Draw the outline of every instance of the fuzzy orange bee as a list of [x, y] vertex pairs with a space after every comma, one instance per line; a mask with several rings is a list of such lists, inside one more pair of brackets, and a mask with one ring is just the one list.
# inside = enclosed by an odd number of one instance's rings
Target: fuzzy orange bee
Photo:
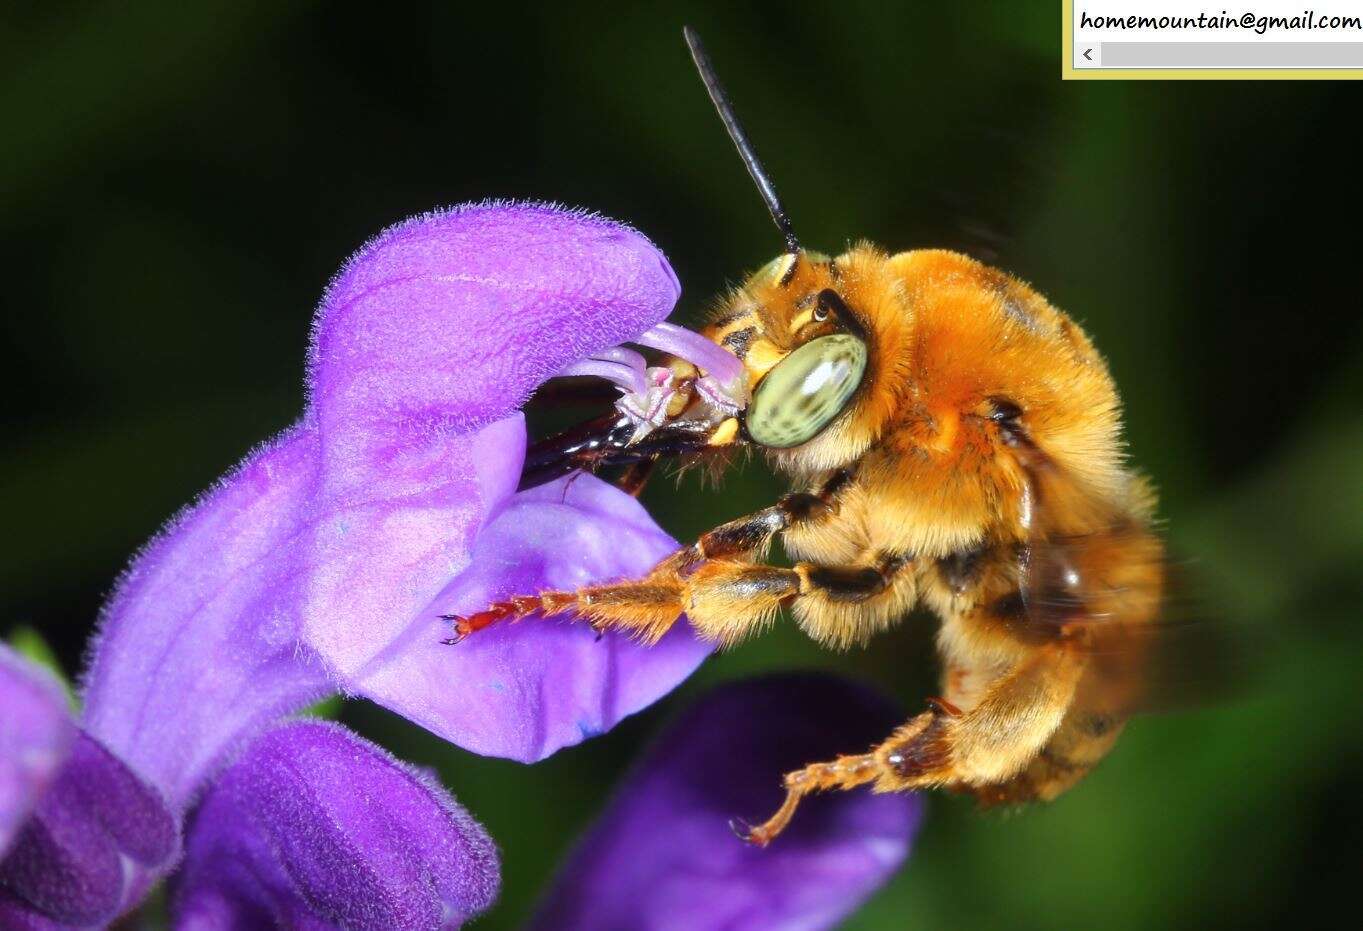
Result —
[[[454, 622], [460, 638], [501, 619], [572, 612], [601, 629], [621, 629], [655, 642], [685, 613], [698, 634], [727, 647], [770, 625], [783, 607], [812, 638], [835, 649], [860, 645], [922, 604], [938, 615], [943, 694], [865, 754], [811, 764], [785, 776], [786, 801], [766, 823], [739, 828], [744, 839], [763, 846], [782, 831], [805, 794], [871, 784], [877, 792], [942, 787], [971, 794], [989, 804], [1054, 798], [1078, 781], [1111, 748], [1138, 695], [1149, 638], [1161, 615], [1164, 549], [1150, 527], [1154, 500], [1149, 486], [1124, 464], [1119, 397], [1104, 361], [1080, 327], [1024, 282], [960, 254], [932, 249], [889, 255], [866, 243], [832, 258], [802, 249], [694, 33], [686, 38], [708, 90], [787, 242], [788, 250], [731, 294], [704, 334], [742, 359], [752, 398], [745, 410], [723, 420], [695, 415], [705, 403], [693, 389], [676, 393], [665, 425], [641, 440], [610, 417], [536, 445], [527, 459], [526, 485], [581, 467], [633, 463], [625, 481], [636, 491], [659, 457], [718, 455], [746, 444], [761, 449], [794, 486], [776, 504], [708, 532], [640, 579], [516, 597]], [[764, 564], [762, 555], [776, 537], [796, 564], [788, 568]], [[670, 363], [679, 384], [693, 385], [701, 373], [680, 360]]]

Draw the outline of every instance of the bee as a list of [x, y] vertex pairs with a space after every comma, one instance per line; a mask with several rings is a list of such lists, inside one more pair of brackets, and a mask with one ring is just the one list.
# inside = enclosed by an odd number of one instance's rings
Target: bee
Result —
[[[734, 823], [741, 838], [763, 847], [779, 835], [808, 793], [868, 786], [881, 792], [942, 788], [974, 796], [987, 805], [1054, 799], [1079, 781], [1112, 747], [1142, 692], [1143, 665], [1161, 616], [1166, 580], [1163, 544], [1151, 525], [1156, 501], [1148, 482], [1125, 465], [1119, 396], [1104, 359], [1078, 324], [1014, 276], [949, 250], [916, 250], [890, 255], [864, 242], [833, 258], [803, 248], [695, 32], [684, 35], [709, 94], [785, 241], [787, 250], [732, 293], [702, 333], [742, 360], [751, 397], [745, 409], [722, 419], [692, 415], [703, 405], [694, 389], [677, 392], [665, 425], [641, 438], [611, 414], [533, 446], [527, 457], [524, 487], [582, 468], [626, 465], [623, 484], [637, 494], [654, 462], [667, 458], [695, 459], [755, 447], [793, 487], [771, 506], [717, 527], [664, 560], [643, 578], [514, 597], [471, 616], [450, 616], [460, 638], [499, 620], [572, 613], [601, 630], [622, 630], [654, 643], [684, 614], [698, 635], [727, 648], [771, 625], [782, 608], [813, 639], [836, 650], [863, 644], [921, 605], [940, 618], [941, 694], [869, 752], [813, 763], [784, 776], [785, 802], [762, 824]], [[763, 562], [769, 544], [778, 539], [794, 564], [787, 568]], [[680, 385], [694, 385], [700, 373], [687, 361], [669, 362]]]

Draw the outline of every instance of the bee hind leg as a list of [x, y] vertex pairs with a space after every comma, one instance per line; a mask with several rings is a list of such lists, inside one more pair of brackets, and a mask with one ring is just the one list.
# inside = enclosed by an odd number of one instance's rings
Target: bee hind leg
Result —
[[741, 839], [758, 847], [764, 847], [786, 828], [803, 798], [812, 793], [834, 790], [848, 790], [875, 781], [881, 764], [872, 752], [866, 754], [841, 756], [830, 762], [812, 764], [786, 774], [782, 781], [786, 796], [780, 808], [761, 825], [753, 826], [737, 818], [731, 819], [730, 826]]
[[865, 754], [840, 756], [829, 762], [811, 764], [786, 774], [782, 782], [786, 795], [779, 809], [761, 825], [751, 826], [735, 818], [730, 825], [742, 840], [764, 848], [787, 827], [801, 802], [807, 795], [827, 791], [846, 791], [872, 783], [877, 791], [886, 791], [885, 784], [896, 779], [896, 765], [910, 754], [919, 765], [939, 765], [945, 754], [935, 739], [941, 717], [930, 711], [922, 713], [898, 729], [890, 739]]
[[771, 842], [788, 824], [803, 797], [814, 792], [851, 789], [871, 783], [875, 792], [905, 791], [944, 786], [989, 798], [990, 788], [1003, 785], [1023, 771], [1053, 737], [1070, 708], [1084, 664], [1082, 655], [1060, 643], [1042, 647], [992, 683], [978, 703], [964, 713], [948, 702], [934, 701], [935, 710], [926, 711], [909, 720], [869, 753], [806, 766], [784, 776], [785, 800], [775, 814], [762, 824], [739, 833], [742, 838], [762, 847]]

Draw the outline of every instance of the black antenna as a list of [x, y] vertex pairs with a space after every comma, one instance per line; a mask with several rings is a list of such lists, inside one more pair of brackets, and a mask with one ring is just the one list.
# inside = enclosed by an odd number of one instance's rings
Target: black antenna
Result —
[[801, 246], [788, 217], [772, 184], [741, 124], [696, 31], [689, 26], [684, 26], [683, 33], [700, 76], [718, 113], [749, 173], [756, 185], [776, 225], [784, 237], [788, 251], [793, 254], [801, 253]]

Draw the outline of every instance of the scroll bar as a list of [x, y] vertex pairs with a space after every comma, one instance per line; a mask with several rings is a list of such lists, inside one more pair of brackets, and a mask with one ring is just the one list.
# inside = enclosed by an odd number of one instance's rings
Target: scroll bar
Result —
[[1109, 42], [1103, 41], [1087, 61], [1084, 57], [1085, 51], [1093, 49], [1093, 43], [1077, 43], [1075, 67], [1130, 68], [1150, 69], [1219, 68], [1319, 68], [1324, 69], [1363, 68], [1363, 42], [1240, 42], [1220, 43], [1198, 42]]

